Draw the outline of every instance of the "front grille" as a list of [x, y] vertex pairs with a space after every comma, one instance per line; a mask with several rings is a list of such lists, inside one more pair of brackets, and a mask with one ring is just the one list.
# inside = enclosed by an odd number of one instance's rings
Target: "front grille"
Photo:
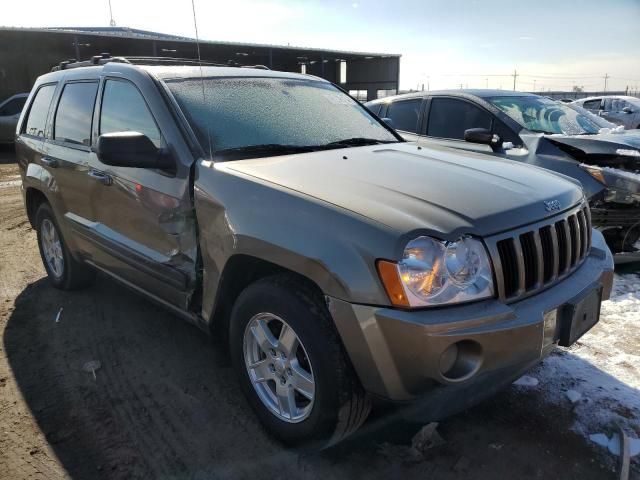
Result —
[[590, 250], [591, 244], [591, 219], [588, 206], [583, 206], [566, 214], [560, 221], [556, 218], [546, 223], [539, 224], [529, 229], [521, 229], [515, 233], [501, 236], [496, 242], [492, 254], [495, 265], [499, 296], [504, 300], [509, 301], [532, 294], [574, 271], [582, 262]]

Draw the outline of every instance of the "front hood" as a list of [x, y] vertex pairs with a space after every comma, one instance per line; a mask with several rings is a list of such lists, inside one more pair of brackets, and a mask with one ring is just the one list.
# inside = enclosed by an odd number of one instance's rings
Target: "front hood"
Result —
[[442, 148], [420, 148], [413, 144], [399, 143], [315, 152], [311, 153], [217, 163], [215, 168], [248, 175], [293, 190], [351, 211], [403, 232], [420, 229], [449, 240], [463, 233], [485, 236], [555, 215], [558, 211], [547, 211], [544, 201], [557, 200], [563, 210], [574, 205], [583, 198], [582, 191], [570, 180], [539, 168], [478, 154]]
[[588, 135], [552, 135], [544, 137], [561, 148], [566, 151], [579, 160], [591, 164], [607, 166], [613, 166], [635, 170], [640, 169], [640, 157], [620, 156], [616, 151], [620, 149], [627, 150], [640, 150], [640, 134], [636, 133], [638, 131], [623, 132], [625, 133], [615, 133]]

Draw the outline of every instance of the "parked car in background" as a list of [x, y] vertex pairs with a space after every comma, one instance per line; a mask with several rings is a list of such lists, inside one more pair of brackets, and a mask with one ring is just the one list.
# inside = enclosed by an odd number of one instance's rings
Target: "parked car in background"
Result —
[[[576, 103], [573, 102], [569, 103], [565, 103], [566, 106], [587, 117], [591, 120], [598, 126], [602, 129], [608, 129], [611, 131], [619, 127], [619, 126], [607, 120], [603, 117], [596, 114], [588, 110]], [[600, 132], [604, 132], [601, 129]]]
[[592, 229], [588, 205], [577, 181], [541, 169], [493, 158], [477, 169], [482, 155], [444, 148], [423, 148], [405, 141], [352, 98], [327, 81], [306, 75], [261, 69], [203, 66], [163, 58], [164, 65], [134, 65], [135, 59], [94, 57], [94, 62], [73, 64], [38, 78], [19, 124], [16, 148], [28, 218], [35, 228], [44, 266], [51, 284], [65, 290], [88, 286], [98, 269], [228, 343], [228, 354], [245, 396], [268, 431], [287, 444], [325, 446], [339, 441], [357, 429], [368, 416], [372, 397], [403, 403], [417, 402], [433, 420], [466, 408], [509, 384], [560, 345], [571, 345], [598, 322], [601, 301], [610, 297], [614, 261], [601, 233]]
[[605, 129], [589, 114], [584, 114], [566, 104], [532, 94], [495, 90], [452, 90], [406, 94], [368, 102], [366, 106], [374, 113], [385, 119], [407, 139], [425, 145], [438, 145], [480, 152], [546, 168], [579, 180], [590, 200], [594, 225], [602, 231], [618, 262], [640, 261], [640, 251], [634, 246], [640, 237], [640, 175], [633, 174], [640, 170], [640, 136]]
[[601, 97], [593, 97], [577, 100], [574, 103], [594, 113], [615, 124], [624, 126], [625, 129], [640, 129], [640, 99], [629, 96], [603, 96]]
[[0, 143], [14, 143], [16, 127], [20, 114], [28, 97], [28, 93], [20, 93], [12, 96], [0, 103]]

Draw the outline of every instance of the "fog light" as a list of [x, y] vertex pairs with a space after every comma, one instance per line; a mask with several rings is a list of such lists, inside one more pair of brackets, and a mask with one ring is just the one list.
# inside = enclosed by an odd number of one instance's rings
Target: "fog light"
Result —
[[446, 380], [452, 382], [457, 382], [467, 380], [477, 372], [481, 365], [482, 361], [482, 348], [479, 343], [469, 340], [462, 340], [451, 345], [441, 354], [439, 365], [441, 376]]

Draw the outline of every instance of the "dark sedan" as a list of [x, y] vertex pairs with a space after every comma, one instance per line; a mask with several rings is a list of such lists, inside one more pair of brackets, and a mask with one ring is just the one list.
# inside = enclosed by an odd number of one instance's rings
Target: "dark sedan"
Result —
[[640, 260], [640, 251], [635, 246], [640, 237], [640, 134], [622, 133], [611, 128], [604, 128], [589, 115], [560, 102], [532, 94], [495, 90], [453, 90], [448, 91], [418, 92], [376, 100], [365, 104], [372, 112], [383, 118], [408, 140], [431, 145], [436, 144], [459, 149], [475, 151], [523, 162], [549, 169], [574, 178], [580, 181], [590, 202], [594, 225], [602, 231], [618, 262]]

